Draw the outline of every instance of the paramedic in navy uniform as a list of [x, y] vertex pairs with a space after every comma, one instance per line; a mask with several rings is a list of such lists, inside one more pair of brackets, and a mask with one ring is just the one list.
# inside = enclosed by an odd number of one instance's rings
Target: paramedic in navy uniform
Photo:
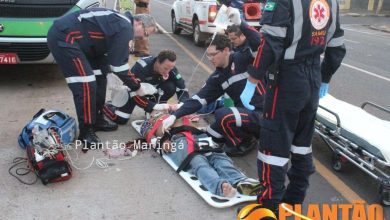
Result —
[[[245, 89], [241, 96], [244, 104], [249, 106], [248, 100], [252, 95], [255, 81], [267, 75], [267, 88], [265, 99], [263, 117], [261, 121], [260, 140], [260, 145], [257, 164], [259, 177], [266, 189], [258, 198], [258, 202], [263, 206], [276, 212], [281, 201], [291, 204], [301, 204], [304, 200], [309, 183], [309, 177], [315, 170], [312, 159], [312, 152], [311, 143], [314, 130], [314, 122], [319, 99], [327, 93], [329, 81], [342, 62], [346, 52], [344, 44], [344, 31], [340, 28], [339, 15], [339, 8], [337, 0], [268, 0], [264, 8], [261, 22], [262, 26], [261, 31], [262, 38], [254, 64], [254, 68], [249, 68], [248, 72], [250, 76]], [[284, 184], [286, 173], [289, 179], [287, 190]], [[291, 157], [291, 167], [287, 172], [287, 165]], [[324, 51], [324, 58], [321, 64], [320, 56]]]
[[106, 79], [106, 74], [111, 71], [115, 74], [133, 91], [138, 93], [142, 93], [143, 88], [128, 75], [129, 69], [128, 60], [129, 48], [134, 38], [143, 38], [155, 32], [156, 26], [155, 20], [149, 15], [141, 14], [133, 17], [128, 11], [123, 15], [111, 10], [102, 8], [92, 8], [71, 13], [55, 21], [49, 32], [47, 37], [48, 45], [55, 59], [63, 73], [70, 89], [72, 91], [78, 119], [80, 132], [79, 139], [88, 146], [92, 144], [97, 144], [101, 142], [95, 133], [98, 130], [109, 131], [117, 129], [117, 125], [105, 119], [102, 113], [102, 108], [104, 105], [107, 80]]
[[260, 81], [254, 87], [258, 87], [250, 101], [254, 106], [252, 110], [246, 109], [243, 105], [240, 99], [240, 95], [245, 87], [247, 79], [246, 73], [234, 74], [232, 68], [233, 60], [235, 53], [231, 53], [230, 49], [231, 43], [227, 35], [217, 34], [206, 51], [206, 55], [210, 61], [216, 68], [199, 92], [191, 98], [185, 101], [181, 107], [169, 117], [163, 121], [163, 130], [166, 131], [172, 126], [177, 118], [194, 113], [208, 104], [214, 101], [225, 93], [233, 100], [235, 107], [227, 107], [219, 108], [215, 113], [215, 122], [207, 127], [206, 131], [213, 139], [216, 143], [226, 143], [226, 146], [240, 149], [245, 148], [232, 156], [241, 156], [249, 152], [244, 150], [251, 147], [248, 146], [255, 144], [260, 129], [259, 122], [263, 106], [263, 87]]

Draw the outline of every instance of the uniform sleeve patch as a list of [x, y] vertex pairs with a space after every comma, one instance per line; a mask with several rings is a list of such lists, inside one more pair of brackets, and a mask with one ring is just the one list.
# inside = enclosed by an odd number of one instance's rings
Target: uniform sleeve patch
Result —
[[176, 79], [179, 80], [183, 77], [178, 73], [176, 75]]
[[274, 11], [276, 7], [276, 2], [267, 1], [267, 2], [264, 7], [264, 11]]

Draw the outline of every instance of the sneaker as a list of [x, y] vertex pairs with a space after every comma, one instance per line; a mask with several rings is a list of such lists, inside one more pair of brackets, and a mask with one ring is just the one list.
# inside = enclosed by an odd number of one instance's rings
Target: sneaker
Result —
[[237, 183], [237, 190], [240, 194], [250, 196], [255, 196], [259, 194], [261, 194], [262, 188], [263, 188], [259, 181], [251, 178], [247, 178]]
[[97, 117], [95, 127], [95, 131], [113, 131], [118, 129], [118, 125], [114, 122], [107, 118], [106, 117], [104, 114], [97, 114]]
[[80, 133], [78, 139], [78, 140], [82, 141], [82, 142], [84, 146], [82, 150], [84, 153], [88, 151], [88, 149], [99, 149], [102, 144], [101, 140], [99, 138], [95, 133], [94, 129], [92, 125], [85, 125], [85, 127], [81, 128], [80, 129]]

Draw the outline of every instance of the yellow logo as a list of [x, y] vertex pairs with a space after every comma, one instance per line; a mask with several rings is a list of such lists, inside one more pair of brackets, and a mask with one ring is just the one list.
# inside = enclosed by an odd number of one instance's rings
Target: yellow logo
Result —
[[272, 218], [276, 220], [277, 219], [275, 215], [271, 210], [264, 208], [263, 208], [258, 204], [250, 204], [241, 209], [238, 214], [237, 219], [238, 220], [258, 220], [267, 217]]

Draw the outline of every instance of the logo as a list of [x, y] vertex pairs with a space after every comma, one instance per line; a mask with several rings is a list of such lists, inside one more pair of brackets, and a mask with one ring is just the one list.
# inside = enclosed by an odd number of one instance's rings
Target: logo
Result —
[[[251, 204], [246, 206], [240, 210], [237, 216], [237, 220], [260, 220], [264, 218], [271, 219], [286, 220], [294, 218], [295, 219], [307, 220], [322, 219], [349, 219], [372, 220], [384, 220], [384, 211], [382, 206], [378, 204], [366, 204], [365, 201], [353, 201], [352, 203], [346, 204], [309, 204], [304, 208], [300, 203], [292, 206], [282, 202], [279, 206], [278, 219], [272, 211], [257, 204]], [[341, 214], [341, 218], [336, 217]]]
[[276, 7], [276, 3], [274, 2], [267, 2], [265, 6], [264, 7], [264, 11], [274, 11]]
[[4, 30], [4, 25], [2, 24], [0, 24], [0, 32], [3, 32]]
[[260, 207], [262, 206], [258, 204], [251, 204], [242, 208], [239, 212], [237, 216], [237, 220], [256, 220], [266, 218], [271, 218], [276, 220], [277, 219], [275, 215], [271, 210], [264, 208]]
[[310, 19], [312, 25], [316, 30], [320, 30], [324, 28], [327, 24], [329, 20], [330, 16], [330, 8], [326, 0], [312, 0], [311, 2], [309, 11]]

